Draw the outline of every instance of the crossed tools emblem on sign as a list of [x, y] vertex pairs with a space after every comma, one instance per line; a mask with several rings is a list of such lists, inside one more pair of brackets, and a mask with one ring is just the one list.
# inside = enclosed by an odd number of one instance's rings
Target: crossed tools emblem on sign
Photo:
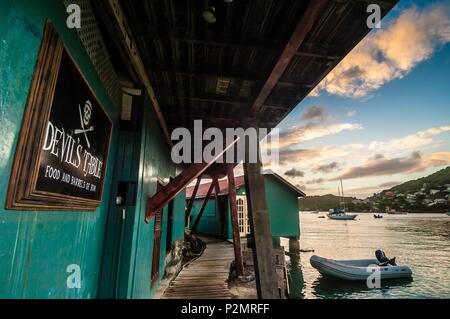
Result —
[[90, 144], [89, 140], [87, 136], [87, 132], [90, 132], [94, 130], [94, 126], [89, 126], [91, 127], [87, 128], [90, 122], [92, 113], [92, 106], [91, 101], [87, 100], [84, 105], [83, 114], [80, 105], [78, 105], [80, 119], [81, 129], [76, 129], [74, 132], [75, 135], [82, 134], [84, 134], [88, 148], [90, 148]]

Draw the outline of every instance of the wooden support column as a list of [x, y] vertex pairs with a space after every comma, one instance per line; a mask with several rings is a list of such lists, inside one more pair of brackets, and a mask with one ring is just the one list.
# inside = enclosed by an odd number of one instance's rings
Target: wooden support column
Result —
[[236, 270], [238, 276], [244, 276], [244, 270], [242, 256], [240, 237], [238, 217], [236, 199], [236, 192], [234, 176], [233, 167], [235, 166], [232, 164], [227, 164], [228, 189], [229, 199], [231, 214], [231, 218], [233, 234], [233, 241], [235, 258]]
[[[276, 271], [275, 268], [275, 262], [273, 256], [272, 237], [265, 192], [264, 178], [261, 172], [262, 166], [259, 155], [256, 163], [248, 163], [249, 146], [246, 142], [246, 159], [244, 162], [244, 168], [246, 191], [251, 230], [254, 238], [254, 246], [253, 253], [255, 268], [255, 273], [258, 298], [267, 299], [278, 299], [279, 297]], [[258, 146], [258, 155], [259, 153], [259, 144]]]
[[195, 234], [197, 227], [202, 216], [205, 208], [210, 198], [212, 191], [216, 186], [215, 182], [215, 178], [213, 178], [213, 180], [203, 201], [202, 205], [198, 214], [191, 229], [190, 235], [191, 234]]
[[188, 205], [186, 209], [185, 216], [185, 226], [186, 224], [187, 226], [190, 215], [191, 210], [195, 201], [196, 195], [201, 181], [201, 177], [200, 175], [197, 179], [197, 181], [190, 199]]

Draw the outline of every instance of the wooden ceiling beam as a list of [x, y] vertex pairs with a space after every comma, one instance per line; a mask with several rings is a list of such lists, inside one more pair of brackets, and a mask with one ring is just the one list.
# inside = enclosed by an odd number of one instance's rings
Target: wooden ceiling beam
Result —
[[[377, 4], [383, 9], [388, 9], [392, 8], [392, 1], [390, 1], [384, 0], [386, 1], [380, 0], [375, 0], [377, 1], [371, 0], [353, 0], [350, 2], [357, 4], [364, 5], [366, 6], [372, 4]], [[334, 0], [334, 1], [342, 3], [346, 3], [349, 1], [347, 0]]]
[[236, 34], [216, 33], [208, 31], [207, 33], [200, 36], [193, 33], [190, 29], [184, 28], [170, 28], [172, 29], [151, 27], [136, 35], [144, 40], [147, 39], [162, 41], [172, 41], [183, 42], [192, 44], [196, 44], [236, 48], [251, 49], [272, 52], [277, 52], [277, 49], [282, 41], [281, 39], [261, 40], [261, 38], [255, 37], [236, 37]]
[[318, 19], [326, 6], [329, 5], [329, 1], [323, 0], [310, 1], [310, 2], [298, 24], [297, 25], [288, 42], [284, 48], [277, 62], [265, 82], [253, 104], [250, 110], [250, 114], [254, 115], [257, 114], [260, 109], [269, 95], [273, 88], [281, 77], [299, 48], [305, 40], [307, 35], [312, 28], [317, 19]]
[[201, 66], [195, 65], [173, 66], [168, 66], [156, 65], [148, 68], [148, 72], [155, 73], [164, 73], [162, 72], [171, 73], [185, 75], [196, 75], [206, 77], [223, 77], [240, 80], [255, 82], [260, 81], [259, 74], [250, 74], [241, 68], [232, 67], [222, 70], [217, 66], [205, 65]]
[[209, 93], [201, 94], [187, 90], [173, 89], [175, 90], [167, 89], [157, 89], [157, 94], [159, 98], [174, 98], [178, 99], [195, 101], [200, 102], [220, 103], [233, 104], [239, 106], [247, 106], [251, 104], [251, 100], [239, 97], [223, 95], [215, 94], [207, 94]]
[[[168, 41], [193, 44], [198, 44], [212, 46], [227, 47], [232, 48], [265, 51], [272, 54], [277, 54], [279, 50], [278, 46], [274, 44], [270, 45], [260, 44], [250, 44], [253, 42], [236, 42], [224, 40], [225, 41], [218, 41], [215, 37], [211, 39], [204, 39], [189, 37], [181, 37], [159, 36], [153, 37], [149, 35], [141, 35], [141, 38], [145, 39], [149, 39], [161, 41]], [[305, 57], [309, 57], [330, 60], [335, 60], [339, 59], [339, 57], [327, 54], [321, 54], [323, 53], [307, 50], [296, 51], [295, 54], [296, 56]]]
[[169, 119], [172, 124], [174, 128], [177, 127], [181, 127], [192, 128], [193, 126], [194, 120], [202, 120], [203, 122], [202, 124], [204, 128], [207, 127], [229, 127], [231, 128], [236, 127], [240, 127], [242, 123], [240, 119], [224, 117], [204, 117], [204, 115], [190, 115], [186, 118], [182, 120], [177, 114], [166, 114], [167, 118]]

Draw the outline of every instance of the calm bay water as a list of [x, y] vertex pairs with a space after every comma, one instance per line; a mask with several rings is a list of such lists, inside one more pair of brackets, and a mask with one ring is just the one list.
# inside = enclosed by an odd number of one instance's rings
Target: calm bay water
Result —
[[[291, 298], [444, 298], [450, 298], [450, 217], [443, 214], [429, 214], [385, 215], [383, 219], [374, 219], [372, 214], [359, 214], [356, 221], [339, 221], [317, 218], [325, 213], [316, 214], [306, 213], [300, 213], [301, 223], [301, 232], [300, 249], [315, 249], [314, 253], [301, 253], [299, 258], [290, 258], [288, 262], [291, 284]], [[375, 249], [383, 249], [388, 257], [397, 256], [397, 264], [406, 264], [413, 270], [413, 280], [388, 281], [382, 282], [381, 289], [368, 289], [365, 283], [355, 283], [324, 278], [310, 265], [309, 259], [313, 254], [334, 259], [353, 259], [374, 258]], [[282, 239], [282, 246], [289, 247], [288, 240]]]

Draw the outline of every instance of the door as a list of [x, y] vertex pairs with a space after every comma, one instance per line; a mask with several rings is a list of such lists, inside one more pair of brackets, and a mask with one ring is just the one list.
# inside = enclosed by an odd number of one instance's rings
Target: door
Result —
[[113, 176], [109, 201], [109, 209], [106, 224], [98, 297], [103, 298], [130, 298], [131, 293], [129, 284], [133, 251], [134, 216], [136, 209], [139, 174], [139, 165], [142, 125], [141, 121], [144, 104], [142, 98], [135, 97], [133, 101], [133, 105], [129, 111], [131, 118], [122, 117], [118, 129], [117, 143]]
[[250, 223], [248, 215], [247, 206], [247, 201], [246, 196], [236, 196], [236, 203], [238, 216], [239, 232], [241, 237], [245, 237], [246, 235], [250, 234]]

